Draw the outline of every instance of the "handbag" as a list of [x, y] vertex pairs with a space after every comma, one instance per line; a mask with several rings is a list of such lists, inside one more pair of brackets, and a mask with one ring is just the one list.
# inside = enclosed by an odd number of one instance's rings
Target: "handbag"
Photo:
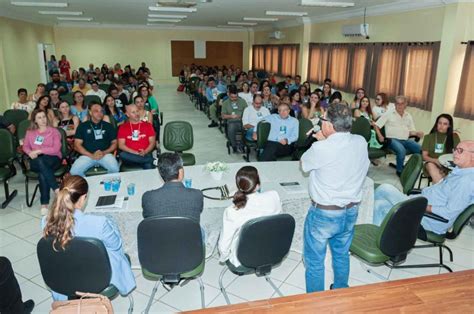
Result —
[[50, 314], [68, 314], [72, 313], [89, 314], [109, 314], [114, 313], [112, 305], [110, 300], [106, 297], [102, 295], [90, 293], [76, 292], [76, 295], [80, 296], [80, 299], [64, 301], [57, 301], [53, 302], [52, 307]]
[[183, 92], [185, 88], [185, 85], [184, 84], [180, 84], [177, 89], [178, 92]]

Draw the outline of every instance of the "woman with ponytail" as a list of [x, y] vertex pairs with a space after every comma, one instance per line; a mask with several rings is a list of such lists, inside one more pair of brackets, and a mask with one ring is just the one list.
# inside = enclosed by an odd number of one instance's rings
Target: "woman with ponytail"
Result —
[[[136, 287], [134, 276], [129, 262], [123, 251], [121, 237], [118, 229], [109, 219], [104, 216], [98, 216], [84, 213], [84, 207], [86, 203], [88, 190], [88, 182], [82, 177], [73, 175], [68, 177], [63, 181], [47, 216], [42, 219], [43, 237], [53, 237], [53, 249], [57, 251], [66, 250], [70, 241], [76, 236], [81, 237], [91, 237], [102, 241], [107, 251], [112, 269], [111, 284], [115, 286], [122, 295], [127, 295]], [[67, 300], [66, 296], [57, 293], [53, 291], [53, 300]]]
[[236, 253], [239, 236], [242, 226], [248, 221], [255, 218], [279, 214], [282, 210], [281, 202], [278, 193], [274, 191], [260, 192], [260, 180], [257, 169], [252, 166], [244, 166], [236, 173], [236, 181], [237, 191], [233, 197], [233, 204], [225, 209], [223, 219], [223, 226], [219, 241], [220, 262], [224, 262], [228, 260], [235, 266], [240, 266]]

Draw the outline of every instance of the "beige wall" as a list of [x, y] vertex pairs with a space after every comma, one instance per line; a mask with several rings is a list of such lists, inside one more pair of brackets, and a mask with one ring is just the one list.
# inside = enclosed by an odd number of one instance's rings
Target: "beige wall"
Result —
[[54, 31], [57, 54], [66, 54], [73, 68], [85, 67], [90, 63], [97, 65], [106, 63], [110, 66], [117, 62], [121, 63], [122, 67], [129, 64], [137, 68], [142, 61], [146, 62], [152, 73], [152, 77], [156, 80], [177, 80], [172, 78], [171, 63], [171, 40], [239, 41], [243, 42], [243, 63], [245, 68], [249, 61], [247, 52], [249, 48], [248, 32], [220, 31], [202, 31], [163, 29], [126, 29], [74, 28], [55, 28]]
[[40, 82], [40, 70], [37, 43], [54, 43], [53, 29], [51, 27], [0, 17], [0, 110], [4, 112], [17, 97], [16, 93], [18, 88], [23, 87], [27, 88], [29, 93], [34, 92], [36, 84]]

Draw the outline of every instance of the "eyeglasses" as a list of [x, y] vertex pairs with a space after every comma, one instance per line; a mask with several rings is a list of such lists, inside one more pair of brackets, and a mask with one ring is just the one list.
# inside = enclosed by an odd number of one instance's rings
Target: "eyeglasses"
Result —
[[467, 150], [462, 148], [463, 147], [457, 147], [453, 149], [453, 153], [455, 152], [459, 154], [463, 154], [461, 153], [466, 152], [474, 153], [474, 151]]

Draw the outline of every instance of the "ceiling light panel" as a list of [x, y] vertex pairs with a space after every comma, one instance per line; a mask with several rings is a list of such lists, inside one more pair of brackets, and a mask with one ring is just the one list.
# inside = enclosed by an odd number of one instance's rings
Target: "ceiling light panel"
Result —
[[54, 7], [61, 8], [68, 7], [68, 3], [64, 3], [48, 2], [28, 2], [12, 1], [11, 4], [16, 6], [33, 7]]
[[280, 20], [277, 18], [260, 18], [248, 17], [244, 17], [243, 20], [246, 21], [255, 21], [270, 22], [274, 22]]
[[231, 25], [217, 25], [218, 28], [242, 28], [245, 26]]
[[148, 17], [151, 18], [165, 18], [180, 19], [184, 19], [188, 17], [185, 15], [174, 15], [156, 14], [148, 14]]
[[149, 10], [151, 11], [166, 12], [183, 12], [190, 13], [195, 12], [198, 10], [195, 8], [191, 8], [173, 7], [165, 7], [153, 6], [149, 6]]
[[249, 26], [254, 26], [258, 24], [254, 22], [228, 22], [228, 25], [234, 25]]
[[83, 12], [79, 11], [38, 11], [39, 14], [46, 15], [66, 15], [75, 16], [79, 16], [83, 14]]
[[302, 5], [300, 6], [308, 6], [327, 7], [341, 7], [343, 8], [348, 7], [352, 7], [356, 4], [353, 2], [342, 2], [313, 0], [301, 0], [300, 4]]
[[182, 21], [179, 19], [170, 19], [154, 18], [148, 18], [147, 21], [150, 22], [162, 22], [177, 23]]
[[58, 20], [65, 21], [92, 21], [93, 19], [94, 18], [86, 17], [57, 17]]
[[306, 12], [297, 12], [279, 11], [266, 11], [266, 15], [283, 16], [298, 16], [300, 17], [308, 15], [308, 13]]

